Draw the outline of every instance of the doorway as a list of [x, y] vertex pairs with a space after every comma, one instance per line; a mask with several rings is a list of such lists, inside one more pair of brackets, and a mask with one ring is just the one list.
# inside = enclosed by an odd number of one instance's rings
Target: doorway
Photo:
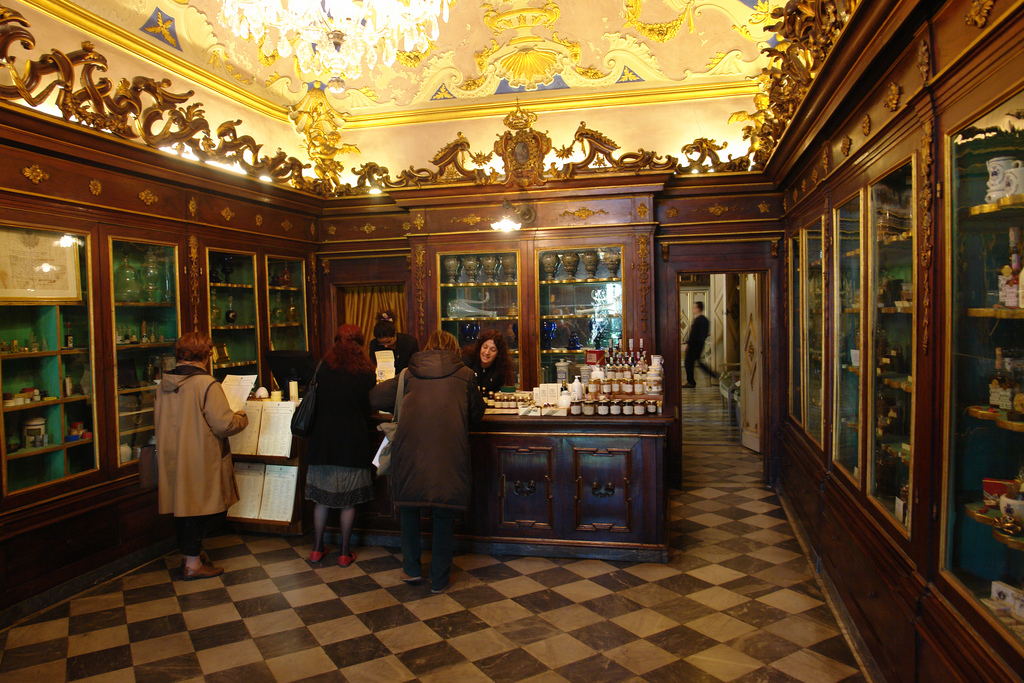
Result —
[[398, 332], [406, 332], [407, 308], [404, 284], [375, 284], [371, 285], [340, 285], [335, 287], [335, 316], [334, 325], [330, 330], [331, 336], [339, 324], [354, 324], [362, 330], [367, 347], [373, 336], [373, 328], [377, 321], [379, 313], [389, 310], [395, 314], [395, 323]]
[[[713, 445], [741, 445], [757, 454], [763, 451], [763, 419], [765, 404], [763, 376], [765, 301], [762, 273], [681, 273], [677, 275], [680, 400], [680, 431], [684, 454], [688, 444]], [[706, 318], [707, 335], [700, 353], [695, 355], [692, 370], [687, 370], [690, 336], [695, 321], [700, 314]]]

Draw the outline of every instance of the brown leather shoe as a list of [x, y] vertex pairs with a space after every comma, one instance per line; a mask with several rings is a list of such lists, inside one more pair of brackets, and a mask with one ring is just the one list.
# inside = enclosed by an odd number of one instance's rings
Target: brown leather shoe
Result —
[[187, 566], [183, 569], [182, 574], [183, 580], [187, 581], [218, 576], [224, 573], [223, 567], [215, 567], [211, 565], [201, 564], [198, 570], [190, 570]]

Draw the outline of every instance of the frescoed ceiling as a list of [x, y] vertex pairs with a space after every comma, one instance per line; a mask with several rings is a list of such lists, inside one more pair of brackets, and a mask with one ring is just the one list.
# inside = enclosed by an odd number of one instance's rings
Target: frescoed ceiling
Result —
[[[435, 41], [423, 53], [400, 53], [395, 63], [361, 75], [346, 74], [347, 90], [338, 97], [325, 87], [331, 74], [303, 73], [296, 59], [264, 54], [256, 43], [238, 38], [218, 22], [221, 0], [0, 0], [25, 15], [36, 29], [37, 49], [74, 49], [73, 36], [93, 37], [102, 53], [104, 43], [121, 55], [110, 60], [112, 79], [136, 75], [115, 70], [133, 68], [146, 75], [169, 78], [177, 90], [194, 89], [208, 110], [227, 119], [241, 119], [253, 135], [302, 159], [327, 137], [336, 159], [348, 167], [371, 161], [397, 168], [424, 165], [440, 147], [462, 133], [481, 149], [490, 148], [503, 118], [517, 103], [539, 114], [538, 128], [547, 130], [557, 145], [569, 141], [580, 120], [614, 139], [623, 149], [646, 149], [678, 156], [682, 145], [702, 136], [728, 143], [730, 153], [743, 154], [742, 123], [729, 121], [733, 112], [751, 110], [766, 60], [761, 54], [774, 35], [764, 31], [781, 0], [456, 0]], [[51, 45], [48, 35], [62, 42]]]

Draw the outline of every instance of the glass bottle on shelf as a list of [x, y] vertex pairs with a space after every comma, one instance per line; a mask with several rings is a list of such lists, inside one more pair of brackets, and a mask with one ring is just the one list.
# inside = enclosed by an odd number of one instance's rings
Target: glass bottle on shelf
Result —
[[[209, 300], [211, 321], [216, 318], [218, 322], [211, 322], [214, 353], [213, 372], [216, 379], [221, 380], [229, 373], [238, 374], [254, 374], [258, 370], [259, 348], [259, 337], [256, 312], [256, 261], [254, 253], [217, 251], [212, 249], [207, 252], [209, 280]], [[219, 278], [214, 277], [219, 272]]]
[[140, 277], [144, 290], [146, 293], [145, 300], [149, 302], [158, 301], [160, 298], [158, 294], [161, 284], [162, 276], [159, 264], [157, 261], [155, 252], [152, 248], [148, 248], [146, 252], [140, 273]]
[[305, 351], [307, 347], [304, 319], [304, 262], [300, 259], [289, 259], [277, 257], [267, 257], [266, 268], [269, 278], [267, 300], [268, 307], [267, 317], [270, 322], [270, 341], [272, 351]]
[[833, 383], [835, 394], [834, 405], [835, 415], [833, 459], [859, 485], [860, 457], [861, 336], [862, 314], [860, 303], [860, 285], [862, 277], [862, 262], [861, 197], [855, 196], [840, 206], [835, 213], [835, 255], [839, 284], [835, 340], [835, 374]]
[[237, 320], [238, 315], [236, 310], [234, 309], [233, 298], [232, 296], [228, 296], [228, 308], [225, 314], [225, 319], [228, 324], [234, 324]]
[[141, 292], [137, 269], [129, 263], [129, 250], [126, 248], [123, 254], [121, 265], [115, 270], [114, 277], [114, 295], [115, 301], [130, 302], [139, 301], [141, 297]]

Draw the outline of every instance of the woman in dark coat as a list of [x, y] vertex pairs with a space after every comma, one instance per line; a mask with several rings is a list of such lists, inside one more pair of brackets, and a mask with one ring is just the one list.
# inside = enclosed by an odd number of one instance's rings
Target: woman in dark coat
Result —
[[343, 325], [337, 329], [333, 346], [325, 355], [317, 375], [316, 408], [312, 433], [309, 438], [306, 456], [308, 466], [305, 499], [314, 501], [314, 544], [309, 560], [318, 563], [329, 551], [325, 548], [323, 538], [331, 508], [340, 508], [341, 546], [338, 564], [344, 568], [355, 560], [350, 548], [350, 538], [354, 521], [356, 504], [372, 500], [373, 496], [370, 466], [373, 456], [369, 443], [368, 424], [370, 413], [369, 392], [375, 383], [374, 367], [363, 350], [364, 338], [359, 326]]
[[[413, 355], [406, 374], [404, 395], [392, 450], [391, 475], [394, 503], [400, 510], [404, 581], [415, 584], [421, 577], [420, 513], [422, 508], [431, 507], [433, 512], [433, 538], [430, 576], [433, 593], [443, 592], [449, 585], [456, 511], [466, 509], [469, 505], [471, 484], [469, 426], [483, 417], [485, 407], [472, 371], [460, 361], [458, 342], [450, 333], [439, 331], [431, 335], [423, 351]], [[382, 410], [393, 411], [397, 390], [397, 378], [378, 385], [371, 391], [371, 406]]]
[[483, 393], [499, 391], [502, 386], [512, 386], [516, 380], [516, 371], [514, 362], [503, 334], [497, 331], [490, 331], [482, 334], [472, 350], [463, 361], [475, 374], [478, 387]]

